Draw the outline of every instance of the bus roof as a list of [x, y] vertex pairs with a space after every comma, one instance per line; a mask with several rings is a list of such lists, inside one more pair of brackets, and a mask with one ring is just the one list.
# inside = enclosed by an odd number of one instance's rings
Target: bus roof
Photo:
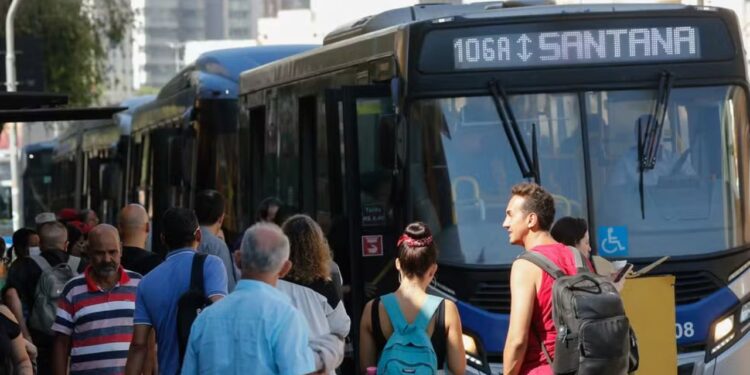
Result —
[[187, 66], [173, 77], [160, 91], [158, 95], [153, 101], [143, 104], [132, 113], [132, 131], [137, 131], [162, 124], [179, 122], [183, 118], [189, 115], [196, 99], [236, 99], [238, 95], [240, 72], [291, 55], [314, 48], [314, 45], [281, 45], [279, 46], [256, 46], [225, 49], [203, 53], [194, 63]]
[[[246, 71], [241, 76], [240, 93], [244, 94], [270, 87], [283, 85], [290, 82], [324, 74], [364, 62], [398, 54], [397, 47], [406, 52], [406, 39], [413, 28], [452, 21], [456, 24], [486, 21], [525, 18], [530, 19], [537, 17], [542, 19], [573, 15], [604, 16], [609, 14], [646, 15], [651, 14], [658, 16], [704, 15], [709, 12], [727, 13], [724, 9], [712, 7], [700, 7], [676, 4], [599, 4], [577, 5], [547, 5], [512, 7], [494, 7], [490, 4], [487, 9], [468, 8], [463, 5], [452, 6], [456, 9], [455, 14], [438, 19], [407, 21], [363, 34], [340, 39], [324, 46]], [[375, 19], [391, 11], [369, 18]], [[409, 56], [416, 63], [417, 56]], [[386, 21], [379, 24], [387, 25]], [[403, 66], [399, 69], [408, 69]]]

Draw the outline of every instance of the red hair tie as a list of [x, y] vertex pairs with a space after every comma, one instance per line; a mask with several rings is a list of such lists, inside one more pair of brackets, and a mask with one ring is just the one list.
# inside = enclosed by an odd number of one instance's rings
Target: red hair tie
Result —
[[409, 247], [413, 248], [426, 247], [432, 244], [433, 240], [431, 236], [421, 239], [415, 239], [411, 237], [407, 234], [402, 234], [397, 243], [397, 248], [404, 244]]

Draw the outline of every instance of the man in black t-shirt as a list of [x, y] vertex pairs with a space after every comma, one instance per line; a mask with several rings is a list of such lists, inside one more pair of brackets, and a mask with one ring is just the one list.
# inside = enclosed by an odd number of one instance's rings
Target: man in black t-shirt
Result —
[[161, 257], [154, 253], [145, 250], [145, 246], [150, 230], [149, 217], [144, 207], [137, 204], [129, 204], [122, 209], [118, 218], [118, 227], [123, 246], [122, 251], [121, 264], [125, 269], [137, 272], [144, 276], [161, 263]]

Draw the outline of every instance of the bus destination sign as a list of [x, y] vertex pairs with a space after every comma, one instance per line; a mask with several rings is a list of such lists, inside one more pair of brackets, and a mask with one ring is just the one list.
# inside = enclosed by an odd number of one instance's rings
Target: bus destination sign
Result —
[[474, 69], [527, 67], [561, 65], [637, 62], [678, 61], [700, 59], [701, 55], [699, 32], [698, 28], [690, 26], [676, 26], [674, 27], [647, 27], [514, 33], [455, 38], [453, 42], [455, 69], [463, 70]]

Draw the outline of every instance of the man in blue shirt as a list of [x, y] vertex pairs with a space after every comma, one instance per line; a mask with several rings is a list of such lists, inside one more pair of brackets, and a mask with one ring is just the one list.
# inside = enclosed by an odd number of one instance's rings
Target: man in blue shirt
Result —
[[197, 194], [195, 200], [195, 211], [200, 225], [202, 237], [201, 242], [198, 248], [198, 252], [219, 257], [224, 264], [227, 273], [228, 285], [228, 292], [232, 292], [235, 287], [237, 279], [235, 272], [235, 268], [228, 248], [225, 242], [217, 236], [222, 227], [225, 215], [225, 201], [222, 195], [214, 190], [204, 190]]
[[204, 310], [193, 324], [182, 369], [182, 375], [207, 374], [299, 375], [316, 372], [318, 354], [308, 344], [309, 329], [303, 315], [295, 309], [286, 295], [275, 288], [278, 278], [290, 271], [289, 252], [289, 241], [280, 228], [272, 224], [260, 223], [249, 228], [244, 235], [237, 260], [241, 267], [241, 279], [232, 293], [222, 301]]
[[[143, 278], [137, 289], [135, 309], [133, 320], [134, 326], [133, 336], [127, 360], [126, 374], [141, 374], [147, 351], [148, 338], [154, 328], [156, 333], [159, 374], [176, 375], [180, 369], [179, 346], [177, 331], [178, 302], [180, 298], [189, 288], [193, 257], [201, 240], [201, 233], [195, 213], [191, 210], [182, 208], [170, 208], [163, 216], [161, 238], [169, 250], [165, 261], [154, 269]], [[222, 261], [217, 257], [210, 255], [205, 259], [203, 270], [204, 295], [214, 303], [227, 295], [227, 275]]]

